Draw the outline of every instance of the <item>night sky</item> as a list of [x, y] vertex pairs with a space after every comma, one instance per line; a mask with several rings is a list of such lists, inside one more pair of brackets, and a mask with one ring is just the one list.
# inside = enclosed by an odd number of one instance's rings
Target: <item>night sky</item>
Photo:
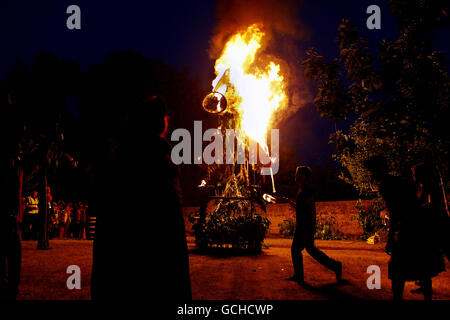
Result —
[[[86, 70], [89, 63], [99, 62], [108, 52], [129, 49], [140, 52], [147, 57], [161, 59], [170, 64], [179, 67], [187, 66], [192, 74], [200, 77], [203, 87], [209, 88], [213, 63], [208, 54], [209, 43], [216, 22], [215, 13], [216, 1], [75, 1], [10, 1], [2, 0], [0, 7], [0, 38], [1, 44], [0, 81], [5, 80], [5, 75], [18, 60], [29, 65], [37, 53], [50, 52], [62, 58], [75, 60]], [[372, 0], [332, 1], [314, 0], [304, 2], [297, 15], [305, 27], [305, 37], [297, 42], [302, 51], [314, 45], [322, 55], [332, 58], [338, 54], [337, 46], [333, 41], [337, 36], [337, 28], [343, 17], [349, 18], [351, 22], [360, 26], [362, 35], [369, 38], [371, 47], [382, 38], [395, 39], [397, 32], [386, 1]], [[327, 142], [329, 134], [336, 128], [345, 128], [346, 123], [335, 123], [319, 117], [312, 104], [307, 104], [286, 121], [281, 132], [281, 143], [294, 148], [300, 160], [309, 164], [326, 161], [333, 151]], [[382, 30], [369, 30], [365, 27], [367, 17], [366, 8], [373, 3], [381, 7]], [[77, 4], [81, 9], [81, 30], [70, 30], [66, 29], [67, 6]], [[449, 63], [448, 48], [449, 31], [447, 30], [438, 34], [436, 41], [436, 49], [445, 50]]]

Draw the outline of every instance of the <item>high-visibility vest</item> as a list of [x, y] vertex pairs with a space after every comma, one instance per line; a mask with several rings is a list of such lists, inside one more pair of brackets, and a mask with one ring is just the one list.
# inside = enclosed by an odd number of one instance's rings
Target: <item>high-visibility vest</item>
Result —
[[36, 199], [31, 196], [28, 196], [27, 199], [28, 204], [26, 213], [27, 212], [29, 214], [38, 214], [39, 212], [38, 203], [39, 205], [39, 199], [36, 198]]

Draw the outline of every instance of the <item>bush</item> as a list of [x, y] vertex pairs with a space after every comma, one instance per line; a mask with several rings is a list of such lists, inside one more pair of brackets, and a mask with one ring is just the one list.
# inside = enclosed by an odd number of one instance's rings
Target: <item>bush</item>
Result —
[[316, 228], [315, 239], [324, 240], [340, 240], [345, 239], [345, 237], [342, 233], [337, 230], [336, 225], [335, 219], [331, 213], [328, 213], [328, 216], [326, 218], [322, 215], [317, 216], [316, 224]]
[[363, 229], [361, 236], [361, 240], [366, 240], [377, 232], [381, 232], [384, 227], [383, 220], [380, 215], [380, 212], [385, 208], [383, 200], [379, 198], [379, 199], [374, 200], [367, 206], [363, 204], [362, 200], [358, 200], [356, 204], [356, 208], [357, 212], [352, 218], [354, 220], [358, 220], [359, 224]]
[[295, 230], [295, 223], [293, 219], [286, 219], [288, 220], [284, 220], [283, 223], [279, 223], [278, 225], [280, 228], [280, 233], [282, 237], [287, 238], [293, 238]]
[[269, 219], [258, 214], [253, 213], [252, 211], [236, 213], [232, 208], [235, 206], [228, 203], [217, 207], [213, 212], [202, 216], [200, 210], [190, 217], [190, 221], [193, 222], [193, 228], [197, 246], [202, 249], [210, 247], [230, 247], [240, 249], [247, 249], [259, 251], [267, 233], [270, 223]]
[[[329, 213], [327, 218], [321, 217], [323, 216], [318, 216], [316, 223], [315, 239], [324, 240], [338, 240], [345, 239], [344, 235], [336, 230], [336, 224], [333, 216]], [[293, 238], [295, 231], [295, 223], [293, 219], [288, 219], [283, 221], [284, 222], [279, 224], [281, 236], [285, 238]]]

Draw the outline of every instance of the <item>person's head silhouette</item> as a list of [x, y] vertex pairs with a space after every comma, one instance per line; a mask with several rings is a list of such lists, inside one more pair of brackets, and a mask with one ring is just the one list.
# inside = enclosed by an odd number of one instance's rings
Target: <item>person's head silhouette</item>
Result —
[[168, 113], [165, 100], [162, 96], [151, 96], [151, 97], [144, 99], [139, 103], [138, 102], [128, 115], [128, 131], [143, 137], [150, 135], [151, 136], [159, 135], [164, 136], [168, 126]]
[[312, 171], [310, 167], [306, 166], [298, 166], [296, 169], [295, 177], [295, 181], [300, 185], [303, 185], [308, 182], [312, 174]]

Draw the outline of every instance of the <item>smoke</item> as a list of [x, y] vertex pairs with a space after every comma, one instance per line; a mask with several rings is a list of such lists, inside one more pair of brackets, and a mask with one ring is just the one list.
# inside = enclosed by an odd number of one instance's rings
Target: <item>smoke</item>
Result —
[[228, 39], [237, 32], [245, 30], [252, 24], [258, 24], [266, 34], [259, 59], [270, 59], [279, 64], [283, 75], [288, 85], [286, 92], [288, 96], [288, 101], [285, 106], [274, 115], [273, 124], [274, 129], [285, 119], [293, 114], [301, 107], [313, 99], [303, 73], [301, 62], [304, 58], [301, 42], [307, 40], [308, 34], [307, 27], [300, 21], [301, 0], [288, 0], [284, 1], [270, 0], [218, 0], [216, 8], [216, 23], [210, 43], [209, 57], [214, 60], [219, 57]]
[[211, 43], [210, 56], [214, 59], [218, 57], [226, 42], [228, 37], [239, 31], [244, 30], [250, 25], [255, 23], [264, 25], [264, 30], [270, 37], [274, 32], [291, 37], [295, 39], [301, 39], [304, 35], [304, 29], [298, 16], [300, 9], [301, 1], [295, 1], [259, 0], [218, 0], [216, 8], [216, 13], [217, 23], [214, 29], [214, 34]]

